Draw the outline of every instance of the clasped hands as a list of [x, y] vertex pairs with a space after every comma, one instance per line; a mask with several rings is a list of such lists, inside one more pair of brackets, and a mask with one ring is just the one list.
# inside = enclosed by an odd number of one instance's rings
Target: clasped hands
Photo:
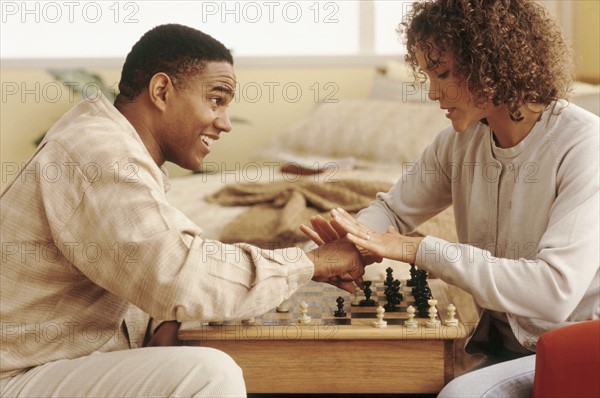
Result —
[[[363, 288], [363, 281], [364, 267], [375, 262], [381, 262], [383, 258], [387, 258], [410, 263], [415, 261], [416, 253], [422, 238], [405, 236], [399, 233], [391, 226], [384, 232], [378, 232], [357, 221], [354, 217], [342, 209], [331, 209], [331, 222], [320, 216], [311, 217], [310, 221], [313, 229], [305, 225], [299, 226], [302, 232], [320, 247], [307, 254], [315, 265], [315, 273], [313, 280], [329, 283], [352, 293], [355, 291], [354, 283]], [[329, 250], [325, 263], [312, 259], [318, 250]]]

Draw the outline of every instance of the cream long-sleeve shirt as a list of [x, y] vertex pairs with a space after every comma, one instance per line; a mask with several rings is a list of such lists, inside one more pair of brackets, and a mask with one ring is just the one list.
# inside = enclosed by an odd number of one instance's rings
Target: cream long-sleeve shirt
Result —
[[142, 344], [148, 323], [148, 314], [155, 319], [184, 321], [246, 318], [266, 312], [291, 295], [312, 277], [313, 265], [301, 249], [263, 250], [246, 244], [228, 245], [202, 238], [202, 230], [166, 201], [167, 176], [154, 162], [131, 124], [110, 102], [102, 98], [96, 102], [80, 102], [56, 123], [34, 155], [1, 198], [1, 226], [2, 260], [0, 273], [1, 377], [6, 377], [28, 368], [59, 359], [80, 357], [96, 351], [110, 351], [136, 347]]
[[[469, 292], [482, 308], [506, 314], [512, 332], [521, 345], [534, 352], [538, 338], [543, 332], [566, 323], [599, 318], [600, 312], [599, 241], [599, 117], [561, 99], [548, 109], [524, 140], [514, 147], [506, 149], [496, 148], [490, 127], [481, 123], [472, 126], [462, 133], [457, 133], [450, 127], [440, 133], [415, 164], [409, 167], [390, 191], [378, 195], [377, 201], [358, 215], [359, 220], [382, 232], [392, 224], [402, 233], [411, 233], [424, 221], [453, 204], [459, 243], [453, 243], [431, 236], [425, 237], [418, 249], [416, 265]], [[485, 351], [488, 343], [489, 311], [484, 311], [480, 322], [467, 347], [468, 352]]]

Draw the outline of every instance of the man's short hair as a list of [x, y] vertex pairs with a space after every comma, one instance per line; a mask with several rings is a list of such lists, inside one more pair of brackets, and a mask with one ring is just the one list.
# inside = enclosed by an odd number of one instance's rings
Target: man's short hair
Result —
[[233, 65], [233, 58], [230, 51], [220, 42], [212, 37], [196, 29], [177, 24], [167, 24], [157, 26], [145, 33], [133, 47], [127, 56], [123, 67], [119, 87], [119, 94], [115, 101], [115, 105], [133, 101], [143, 90], [147, 88], [151, 78], [157, 73], [162, 72], [170, 76], [175, 84], [184, 85], [186, 78], [193, 77], [200, 73], [208, 62], [226, 62]]

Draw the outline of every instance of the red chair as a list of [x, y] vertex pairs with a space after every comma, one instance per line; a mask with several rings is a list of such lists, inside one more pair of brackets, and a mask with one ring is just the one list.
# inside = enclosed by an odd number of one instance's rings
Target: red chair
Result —
[[600, 320], [593, 320], [562, 327], [544, 333], [539, 339], [536, 351], [536, 366], [532, 394], [533, 398], [552, 397], [600, 397]]

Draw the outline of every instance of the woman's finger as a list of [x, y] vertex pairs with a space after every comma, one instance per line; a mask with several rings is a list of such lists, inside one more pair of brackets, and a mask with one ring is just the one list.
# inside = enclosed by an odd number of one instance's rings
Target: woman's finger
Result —
[[377, 250], [377, 243], [373, 242], [371, 238], [367, 240], [351, 233], [348, 233], [346, 237], [350, 241], [356, 245], [360, 247], [368, 250], [377, 255], [378, 255]]

